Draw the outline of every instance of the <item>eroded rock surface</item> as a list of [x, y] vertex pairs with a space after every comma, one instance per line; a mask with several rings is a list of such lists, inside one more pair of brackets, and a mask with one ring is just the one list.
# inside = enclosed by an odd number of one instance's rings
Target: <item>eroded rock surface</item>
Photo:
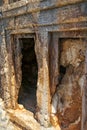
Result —
[[60, 79], [59, 84], [57, 88], [57, 90], [55, 94], [54, 95], [52, 103], [52, 113], [58, 117], [58, 121], [62, 130], [81, 130], [82, 111], [82, 95], [84, 84], [84, 72], [85, 66], [84, 62], [85, 60], [85, 42], [81, 40], [77, 39], [65, 39], [67, 40], [62, 40], [61, 43], [60, 61], [60, 63], [61, 67], [62, 66], [66, 69], [65, 74], [61, 72], [60, 75], [61, 78], [58, 79]]
[[22, 130], [10, 121], [10, 118], [6, 111], [6, 109], [5, 109], [3, 100], [0, 98], [0, 130]]

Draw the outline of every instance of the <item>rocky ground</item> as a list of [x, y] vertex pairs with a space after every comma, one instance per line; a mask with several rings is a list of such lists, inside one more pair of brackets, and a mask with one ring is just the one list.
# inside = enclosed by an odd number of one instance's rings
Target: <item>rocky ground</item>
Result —
[[9, 117], [5, 110], [4, 105], [4, 103], [2, 99], [0, 97], [0, 130], [19, 130], [21, 129], [16, 126], [14, 126], [16, 125], [12, 123], [9, 119]]
[[[4, 103], [2, 99], [0, 97], [0, 130], [60, 130], [60, 129], [52, 127], [53, 126], [48, 126], [50, 127], [46, 128], [42, 126], [40, 126], [40, 124], [34, 119], [33, 114], [33, 113], [28, 111], [25, 109], [24, 108], [22, 105], [19, 105], [19, 108], [16, 110], [8, 109], [10, 110], [5, 110], [4, 105]], [[20, 124], [19, 126], [16, 124]], [[10, 114], [10, 118], [9, 116]], [[12, 123], [13, 122], [15, 123]]]

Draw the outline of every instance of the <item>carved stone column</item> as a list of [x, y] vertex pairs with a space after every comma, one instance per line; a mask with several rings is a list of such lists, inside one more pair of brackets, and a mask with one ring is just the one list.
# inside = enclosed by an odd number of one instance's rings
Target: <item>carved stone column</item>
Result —
[[9, 65], [8, 54], [6, 45], [6, 41], [5, 32], [3, 28], [2, 36], [1, 51], [1, 64], [0, 62], [1, 66], [1, 86], [3, 90], [1, 91], [3, 91], [3, 95], [2, 96], [4, 100], [5, 104], [6, 109], [7, 108], [11, 108], [11, 101], [10, 88], [10, 84], [11, 86], [10, 82], [9, 71], [10, 66]]
[[56, 33], [54, 33], [50, 35], [49, 48], [49, 65], [50, 79], [50, 87], [51, 95], [53, 96], [55, 92], [56, 88], [58, 84], [59, 69], [59, 66], [58, 68], [59, 64], [58, 61], [59, 63], [58, 59], [59, 61], [59, 47], [58, 43], [59, 39], [58, 38], [58, 34]]
[[37, 33], [36, 36], [36, 40], [35, 49], [37, 58], [38, 66], [38, 76], [37, 91], [37, 111], [36, 115], [40, 124], [45, 126], [47, 127], [49, 125], [50, 121], [50, 95], [49, 80], [49, 75], [48, 60], [48, 33], [43, 31], [44, 32]]

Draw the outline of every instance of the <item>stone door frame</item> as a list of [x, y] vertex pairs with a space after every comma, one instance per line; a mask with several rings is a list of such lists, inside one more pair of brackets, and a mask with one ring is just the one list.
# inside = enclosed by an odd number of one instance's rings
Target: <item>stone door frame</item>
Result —
[[[46, 32], [38, 32], [30, 31], [26, 29], [22, 29], [22, 34], [20, 30], [19, 29], [19, 33], [17, 30], [12, 30], [9, 34], [9, 31], [8, 31], [5, 33], [3, 33], [3, 42], [1, 48], [3, 48], [1, 54], [2, 52], [3, 58], [2, 67], [3, 71], [3, 75], [1, 77], [1, 82], [3, 90], [3, 96], [2, 96], [4, 100], [5, 104], [5, 108], [8, 109], [12, 109], [14, 110], [18, 108], [18, 102], [17, 104], [18, 94], [17, 95], [19, 88], [18, 86], [20, 86], [20, 82], [19, 81], [17, 85], [16, 79], [14, 62], [14, 56], [16, 57], [14, 54], [14, 40], [16, 36], [17, 47], [18, 45], [19, 47], [19, 43], [18, 38], [22, 38], [24, 37], [28, 38], [33, 36], [35, 39], [35, 50], [38, 67], [38, 71], [37, 88], [37, 108], [36, 117], [41, 125], [46, 126], [46, 127], [49, 126], [50, 120], [50, 96], [49, 79], [49, 74], [48, 57], [48, 33]], [[15, 54], [18, 55], [20, 54], [20, 47], [18, 53]], [[20, 77], [20, 74], [17, 76]], [[20, 66], [20, 65], [21, 64], [17, 65]], [[18, 60], [20, 60], [19, 58]], [[6, 68], [6, 72], [5, 70]], [[17, 72], [18, 74], [18, 71]], [[20, 72], [21, 74], [21, 71]]]
[[[16, 56], [14, 56], [14, 57], [13, 61], [14, 59], [14, 64], [15, 64], [17, 65], [14, 65], [15, 77], [15, 84], [13, 88], [10, 90], [14, 91], [15, 94], [13, 95], [16, 95], [16, 100], [12, 101], [16, 103], [13, 104], [15, 104], [14, 108], [16, 108], [16, 104], [18, 104], [18, 100], [17, 102], [18, 98], [18, 94], [20, 89], [22, 78], [22, 74], [21, 65], [22, 59], [21, 48], [20, 44], [21, 46], [21, 44], [19, 40], [19, 39], [24, 38], [34, 38], [34, 43], [35, 41], [35, 34], [31, 33], [32, 34], [21, 34], [13, 35], [12, 38], [13, 39], [11, 45], [12, 43], [14, 47], [14, 43], [16, 47], [19, 47], [15, 49], [14, 50], [12, 53], [17, 53], [16, 54]], [[18, 75], [17, 76], [17, 71], [20, 71], [18, 73], [20, 74]], [[35, 47], [34, 50], [35, 52]], [[15, 54], [12, 54], [14, 55], [15, 55]], [[17, 77], [17, 81], [16, 79]], [[35, 53], [36, 55], [36, 52]], [[38, 63], [37, 64], [38, 66]], [[16, 68], [17, 67], [19, 68]]]
[[[51, 59], [54, 59], [54, 54], [56, 57], [54, 61], [54, 64], [55, 68], [51, 66], [51, 64], [49, 60], [49, 64], [52, 68], [53, 71], [53, 69], [56, 70], [54, 69], [58, 70], [58, 71], [56, 71], [51, 72], [49, 68], [49, 70], [50, 76], [51, 74], [50, 79], [51, 82], [50, 85], [51, 90], [49, 91], [51, 91], [51, 95], [53, 96], [56, 90], [56, 85], [57, 87], [58, 81], [57, 81], [59, 74], [59, 72], [58, 67], [59, 68], [58, 64], [58, 60], [59, 56], [58, 57], [59, 43], [59, 39], [64, 38], [68, 38], [66, 39], [71, 38], [76, 38], [81, 39], [79, 38], [84, 39], [85, 39], [87, 43], [87, 31], [85, 30], [72, 30], [68, 31], [61, 31], [57, 32], [59, 31], [51, 32], [49, 34], [49, 38], [52, 39], [48, 41], [51, 41], [53, 43], [51, 53], [52, 56], [52, 50], [53, 52], [53, 57], [51, 57]], [[82, 130], [86, 129], [87, 121], [86, 122], [87, 116], [86, 112], [87, 113], [86, 111], [87, 107], [86, 101], [87, 102], [86, 96], [87, 86], [87, 50], [86, 48], [85, 57], [85, 78], [84, 87], [82, 91], [83, 91], [82, 102], [82, 115], [81, 130]], [[48, 58], [50, 59], [50, 57]], [[87, 49], [87, 46], [86, 47]]]
[[[4, 70], [5, 65], [7, 67], [8, 65], [8, 69], [3, 73], [2, 74], [1, 78], [1, 82], [3, 90], [3, 97], [6, 105], [5, 105], [7, 109], [11, 108], [12, 109], [16, 109], [16, 105], [17, 99], [15, 92], [15, 86], [16, 84], [14, 72], [14, 65], [12, 48], [13, 38], [11, 37], [16, 36], [22, 35], [21, 36], [28, 34], [30, 35], [33, 34], [35, 35], [35, 50], [39, 68], [38, 73], [38, 82], [37, 97], [38, 97], [37, 101], [38, 109], [37, 116], [39, 120], [40, 124], [45, 125], [43, 126], [48, 126], [50, 121], [51, 105], [51, 101], [52, 95], [50, 95], [50, 83], [49, 60], [49, 48], [51, 40], [50, 39], [50, 34], [54, 34], [55, 39], [52, 41], [56, 44], [57, 43], [58, 45], [58, 39], [61, 38], [86, 38], [87, 40], [87, 31], [85, 30], [79, 30], [63, 31], [47, 32], [45, 31], [33, 33], [35, 32], [33, 32], [23, 28], [22, 33], [19, 33], [22, 31], [13, 30], [7, 37], [5, 33], [3, 33], [3, 40], [2, 38], [3, 44], [0, 46], [4, 49], [1, 49], [1, 53], [3, 54], [3, 60], [2, 69]], [[57, 83], [56, 76], [57, 74], [58, 76], [58, 72], [54, 74], [55, 83]], [[86, 56], [86, 62], [87, 60], [87, 54]], [[58, 67], [56, 63], [55, 62], [56, 67]], [[85, 89], [86, 87], [86, 83], [84, 87]], [[87, 67], [86, 68], [86, 73], [87, 71]], [[5, 81], [6, 81], [8, 82], [5, 83]], [[81, 106], [84, 107], [84, 105]], [[85, 107], [86, 109], [87, 107], [87, 106]], [[84, 130], [83, 127], [82, 130]], [[85, 100], [83, 103], [84, 104]], [[29, 31], [29, 33], [27, 32]], [[87, 62], [86, 65], [87, 66]], [[3, 83], [4, 80], [4, 84]], [[85, 93], [84, 94], [85, 96]], [[83, 99], [84, 101], [84, 98]]]

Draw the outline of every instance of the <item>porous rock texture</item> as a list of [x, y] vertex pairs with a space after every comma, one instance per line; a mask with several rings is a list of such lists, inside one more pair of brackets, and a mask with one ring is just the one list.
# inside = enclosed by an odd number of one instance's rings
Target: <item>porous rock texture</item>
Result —
[[4, 102], [0, 97], [0, 130], [21, 130], [21, 129], [11, 122], [9, 116], [6, 111], [5, 107], [4, 106]]
[[52, 113], [54, 113], [58, 118], [58, 123], [59, 123], [62, 130], [81, 130], [82, 111], [82, 94], [84, 83], [84, 72], [85, 67], [84, 63], [85, 59], [85, 43], [83, 40], [75, 39], [69, 39], [63, 40], [65, 39], [61, 40], [61, 44], [60, 61], [60, 65], [61, 65], [66, 68], [66, 72], [65, 74], [61, 74], [60, 72], [60, 77], [62, 77], [60, 82], [57, 88], [57, 90], [52, 100]]
[[[83, 89], [83, 85], [84, 73], [83, 75], [84, 67], [81, 69], [80, 67], [84, 66], [84, 50], [84, 44], [79, 38], [87, 39], [87, 0], [28, 0], [3, 0], [3, 5], [1, 1], [0, 4], [0, 20], [0, 75], [1, 81], [0, 79], [1, 84], [0, 93], [1, 96], [4, 100], [6, 109], [12, 109], [14, 114], [14, 109], [17, 109], [18, 105], [18, 95], [22, 80], [21, 63], [22, 57], [21, 53], [20, 38], [29, 38], [33, 37], [35, 42], [35, 50], [38, 67], [37, 87], [36, 98], [37, 102], [36, 107], [37, 105], [36, 113], [36, 117], [40, 125], [47, 127], [50, 125], [51, 101], [53, 98], [52, 104], [53, 108], [52, 109], [52, 114], [56, 114], [55, 120], [59, 123], [59, 126], [63, 129], [74, 130], [78, 130], [78, 123], [82, 120], [83, 114], [81, 116], [81, 103], [83, 112], [85, 108], [85, 116], [83, 126], [79, 125], [83, 128], [80, 130], [87, 130], [86, 128], [84, 129], [86, 123], [87, 117], [86, 111], [87, 109], [86, 101], [83, 102], [82, 100], [84, 96], [87, 97], [87, 88], [85, 84], [84, 91], [80, 91]], [[58, 70], [58, 66], [60, 69], [60, 65], [65, 67], [66, 73], [62, 75]], [[61, 52], [58, 45], [60, 40], [61, 44]], [[24, 115], [21, 110], [20, 114], [23, 118]], [[17, 121], [18, 125], [24, 124]], [[58, 54], [60, 50], [60, 59]], [[61, 79], [58, 84], [58, 78]], [[71, 114], [73, 118], [69, 118]], [[23, 119], [22, 117], [23, 122], [27, 122]], [[28, 127], [29, 123], [25, 126]], [[67, 38], [66, 40], [62, 38]], [[85, 72], [87, 75], [87, 70]], [[55, 89], [56, 92], [54, 96]], [[32, 128], [34, 130], [38, 130], [36, 129]], [[35, 124], [31, 126], [35, 126]], [[87, 64], [87, 58], [86, 59]], [[15, 114], [12, 115], [15, 116]], [[87, 85], [87, 80], [86, 83]], [[72, 110], [72, 115], [71, 113]]]

